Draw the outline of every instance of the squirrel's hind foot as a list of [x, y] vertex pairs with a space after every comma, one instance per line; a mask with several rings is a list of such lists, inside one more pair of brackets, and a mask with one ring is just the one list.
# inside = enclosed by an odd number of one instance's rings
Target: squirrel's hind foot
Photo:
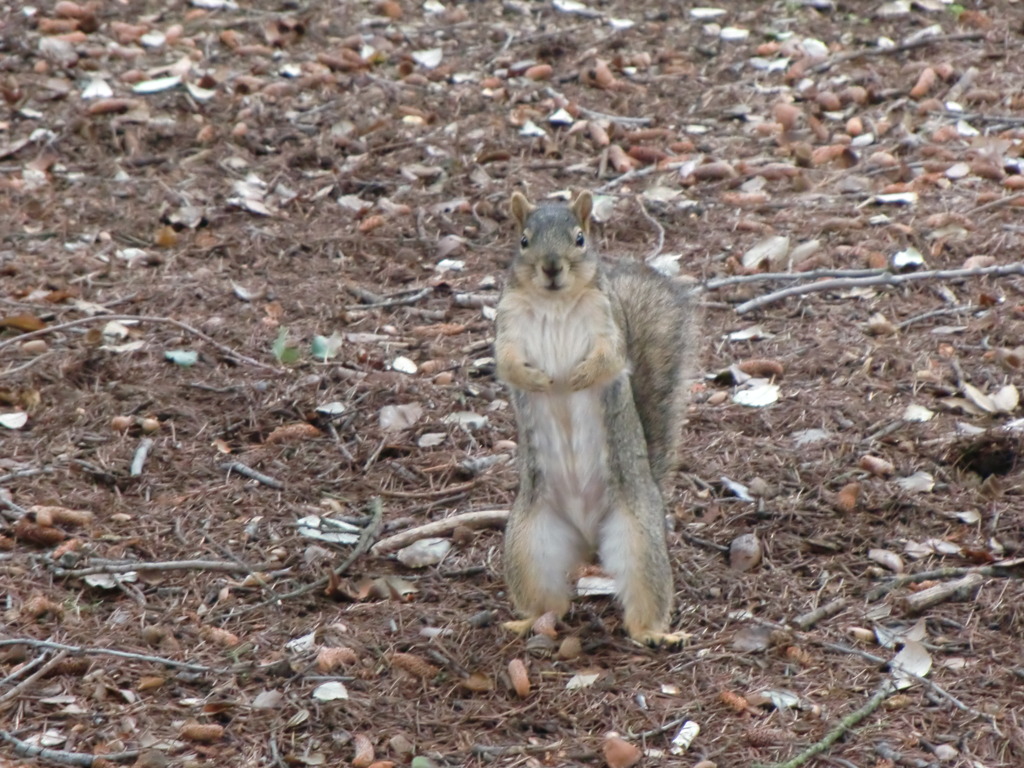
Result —
[[687, 639], [687, 635], [652, 631], [648, 631], [631, 634], [631, 639], [635, 642], [653, 648], [669, 650], [676, 650], [682, 647]]

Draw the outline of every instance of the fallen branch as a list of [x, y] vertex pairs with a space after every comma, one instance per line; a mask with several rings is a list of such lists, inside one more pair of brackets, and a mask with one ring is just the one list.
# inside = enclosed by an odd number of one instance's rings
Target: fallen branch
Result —
[[64, 765], [81, 766], [85, 768], [91, 768], [97, 760], [102, 760], [116, 762], [124, 762], [138, 758], [139, 750], [124, 752], [92, 755], [94, 754], [71, 752], [33, 745], [19, 739], [6, 730], [0, 730], [0, 740], [11, 744], [15, 753], [27, 757], [37, 757]]
[[1024, 193], [1019, 193], [1000, 198], [976, 207], [968, 211], [966, 215], [971, 216], [1008, 205], [1024, 199]]
[[1019, 116], [996, 114], [973, 113], [944, 109], [946, 110], [931, 110], [928, 114], [932, 116], [943, 117], [960, 120], [1011, 125], [1015, 126], [1024, 125], [1024, 117]]
[[948, 600], [967, 600], [973, 595], [984, 581], [985, 577], [978, 573], [970, 573], [955, 581], [943, 583], [904, 597], [902, 601], [903, 606], [908, 613], [916, 614]]
[[962, 41], [973, 41], [985, 38], [984, 34], [979, 32], [959, 33], [947, 35], [937, 35], [929, 36], [891, 47], [866, 49], [843, 52], [832, 57], [809, 68], [809, 73], [818, 73], [823, 72], [843, 62], [865, 57], [895, 55], [907, 51], [926, 46]]
[[820, 740], [786, 762], [760, 766], [756, 768], [798, 768], [816, 756], [824, 752], [868, 716], [874, 712], [895, 689], [890, 680], [886, 679], [863, 706], [847, 715], [830, 731]]
[[281, 369], [246, 356], [221, 343], [199, 330], [173, 318], [150, 316], [128, 315], [98, 315], [89, 317], [80, 318], [27, 333], [0, 342], [0, 350], [12, 345], [60, 331], [102, 321], [108, 321], [168, 324], [198, 337], [236, 361], [276, 373], [281, 373]]
[[1009, 264], [969, 269], [935, 270], [902, 274], [885, 273], [874, 276], [828, 279], [802, 285], [788, 287], [745, 302], [736, 307], [737, 314], [743, 314], [794, 296], [817, 292], [846, 289], [857, 287], [881, 285], [897, 286], [909, 282], [925, 280], [954, 280], [971, 277], [1016, 275], [1024, 274], [1024, 261]]
[[1011, 570], [1024, 566], [1024, 558], [1016, 558], [1011, 560], [986, 566], [966, 567], [952, 567], [937, 569], [899, 576], [869, 591], [866, 596], [867, 602], [875, 602], [894, 590], [912, 583], [936, 579], [944, 579], [960, 577], [970, 574], [978, 574], [986, 577], [1010, 575]]
[[60, 651], [39, 668], [26, 678], [19, 683], [0, 695], [0, 706], [13, 699], [21, 693], [31, 687], [35, 682], [49, 673], [65, 659], [68, 655], [66, 651]]
[[223, 561], [191, 560], [176, 561], [108, 563], [74, 569], [52, 568], [54, 575], [63, 578], [78, 578], [99, 573], [114, 574], [136, 571], [157, 571], [196, 570], [214, 572], [241, 573], [256, 573], [271, 569], [280, 563], [265, 563], [250, 567], [246, 564]]
[[888, 270], [882, 269], [820, 269], [806, 272], [770, 272], [731, 276], [710, 280], [703, 284], [704, 289], [710, 291], [738, 284], [775, 281], [786, 282], [817, 280], [822, 278], [857, 277], [866, 277], [889, 274]]
[[[1002, 735], [993, 716], [974, 709], [965, 704], [936, 683], [929, 679], [904, 669], [902, 673], [927, 687], [962, 711], [989, 723], [997, 735]], [[826, 641], [814, 640], [813, 642], [823, 648], [846, 654], [858, 656], [881, 666], [888, 665], [890, 661], [864, 650]]]
[[54, 350], [50, 350], [32, 358], [26, 362], [13, 368], [0, 372], [0, 377], [4, 377], [16, 374], [22, 372], [30, 367], [54, 354]]
[[383, 539], [372, 547], [371, 554], [380, 556], [388, 554], [421, 539], [450, 534], [456, 527], [463, 526], [470, 528], [488, 528], [504, 526], [508, 518], [509, 510], [488, 510], [459, 514], [403, 531]]
[[280, 481], [272, 477], [262, 473], [238, 461], [225, 462], [220, 465], [222, 469], [242, 475], [274, 489], [280, 490], [284, 488], [284, 484]]
[[154, 444], [153, 438], [146, 437], [141, 439], [138, 447], [134, 455], [130, 468], [130, 476], [137, 477], [141, 475], [150, 450]]
[[387, 490], [381, 490], [380, 494], [385, 497], [400, 499], [429, 499], [436, 498], [453, 494], [462, 494], [470, 490], [476, 486], [479, 481], [473, 480], [464, 483], [448, 486], [441, 488], [415, 492], [411, 492]]
[[41, 474], [50, 474], [55, 470], [51, 467], [45, 467], [41, 468], [34, 468], [15, 471], [4, 475], [0, 475], [0, 485], [11, 480], [25, 477], [29, 477]]
[[171, 667], [194, 672], [215, 672], [213, 668], [197, 664], [176, 661], [168, 658], [104, 648], [90, 648], [31, 638], [0, 639], [0, 647], [14, 645], [21, 645], [65, 651], [73, 655], [106, 655], [133, 660], [160, 664]]
[[30, 514], [28, 510], [18, 505], [14, 502], [4, 496], [0, 496], [0, 507], [4, 508], [0, 512], [0, 516], [5, 518], [12, 522], [16, 522], [22, 518]]
[[800, 615], [795, 618], [792, 623], [801, 630], [808, 630], [824, 619], [830, 618], [838, 614], [847, 606], [848, 602], [846, 598], [839, 597], [809, 612]]
[[676, 170], [684, 164], [680, 161], [679, 163], [655, 164], [631, 170], [607, 182], [593, 191], [594, 194], [604, 194], [625, 183], [632, 180], [650, 175], [657, 172], [670, 172]]
[[[586, 118], [596, 120], [603, 120], [624, 125], [641, 126], [645, 126], [649, 125], [653, 122], [652, 118], [642, 117], [624, 117], [600, 112], [578, 105], [579, 112]], [[570, 101], [567, 97], [550, 87], [544, 89], [547, 95], [562, 102], [562, 106], [568, 105]]]
[[645, 257], [645, 261], [649, 262], [660, 254], [664, 246], [665, 236], [665, 232], [664, 228], [647, 210], [641, 195], [637, 195], [636, 200], [640, 211], [646, 220], [654, 226], [658, 234], [658, 242]]
[[[355, 561], [370, 548], [370, 544], [379, 529], [382, 519], [382, 504], [379, 497], [374, 497], [370, 503], [371, 519], [361, 533], [358, 541], [346, 558], [332, 570], [335, 576], [342, 576]], [[331, 577], [322, 577], [313, 582], [290, 592], [280, 595], [275, 595], [261, 602], [236, 612], [236, 616], [274, 604], [310, 593], [327, 585]]]
[[431, 287], [427, 287], [418, 290], [407, 296], [389, 299], [381, 299], [375, 302], [353, 305], [346, 307], [346, 311], [364, 310], [386, 308], [414, 304], [431, 294], [435, 290]]

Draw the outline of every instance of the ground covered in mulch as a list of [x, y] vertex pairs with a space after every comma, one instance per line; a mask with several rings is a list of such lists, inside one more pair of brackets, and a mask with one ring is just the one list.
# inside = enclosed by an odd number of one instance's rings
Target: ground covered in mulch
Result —
[[[789, 760], [872, 701], [813, 762], [822, 766], [1024, 766], [1021, 428], [1017, 403], [1023, 348], [1024, 17], [1019, 2], [730, 2], [711, 12], [685, 3], [594, 1], [245, 3], [211, 0], [6, 5], [0, 15], [0, 559], [0, 765], [133, 763], [146, 766], [419, 765], [627, 765], [633, 743], [647, 764], [740, 766]], [[510, 638], [497, 526], [455, 528], [443, 559], [419, 569], [365, 548], [375, 540], [459, 513], [508, 509], [516, 486], [513, 415], [493, 375], [491, 315], [514, 239], [505, 201], [515, 188], [535, 198], [582, 187], [596, 192], [601, 251], [618, 259], [651, 257], [703, 286], [703, 341], [680, 469], [671, 482], [670, 538], [677, 593], [672, 629], [690, 636], [682, 651], [650, 651], [630, 644], [609, 598], [580, 598], [555, 637]], [[318, 541], [296, 522], [311, 515], [353, 521], [355, 545]], [[730, 568], [729, 544], [753, 533], [765, 554], [752, 571]], [[901, 647], [913, 676], [893, 691], [891, 660]], [[701, 730], [676, 756], [671, 741], [686, 722]], [[794, 285], [811, 291], [749, 306], [745, 303]], [[965, 581], [929, 606], [926, 590]]]

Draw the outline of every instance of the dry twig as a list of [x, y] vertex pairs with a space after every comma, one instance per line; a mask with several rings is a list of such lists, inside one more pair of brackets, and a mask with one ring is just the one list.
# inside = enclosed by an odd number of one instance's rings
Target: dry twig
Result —
[[193, 672], [208, 672], [217, 671], [212, 668], [202, 665], [177, 661], [163, 657], [105, 648], [90, 648], [65, 644], [51, 641], [23, 637], [0, 640], [0, 647], [14, 645], [24, 645], [65, 651], [73, 655], [106, 655], [133, 660], [160, 664]]
[[260, 472], [238, 461], [231, 461], [220, 464], [221, 468], [229, 472], [233, 471], [269, 487], [279, 490], [284, 488], [283, 482]]
[[139, 750], [97, 755], [59, 750], [33, 745], [19, 739], [7, 730], [0, 730], [0, 740], [11, 744], [15, 753], [27, 757], [37, 757], [64, 765], [81, 766], [85, 768], [90, 768], [99, 760], [118, 762], [125, 762], [135, 759], [139, 754]]
[[1024, 563], [1024, 559], [1018, 558], [1007, 562], [975, 567], [952, 567], [937, 569], [910, 574], [904, 574], [876, 587], [868, 592], [865, 599], [869, 602], [875, 602], [894, 590], [912, 583], [937, 579], [959, 578], [969, 574], [977, 574], [983, 576], [1008, 576], [1013, 568], [1020, 568]]
[[99, 564], [75, 569], [52, 568], [54, 575], [63, 578], [77, 578], [100, 573], [115, 574], [136, 571], [161, 571], [192, 570], [234, 573], [257, 573], [271, 569], [281, 563], [265, 563], [252, 566], [242, 563], [223, 561], [191, 560], [180, 561], [128, 562]]
[[130, 476], [137, 477], [141, 475], [150, 450], [154, 444], [154, 439], [146, 437], [141, 439], [130, 467]]
[[660, 254], [664, 246], [665, 236], [665, 231], [663, 226], [648, 212], [644, 203], [642, 195], [637, 195], [636, 200], [639, 208], [644, 218], [654, 226], [658, 234], [658, 242], [645, 257], [645, 261], [649, 262]]
[[6, 702], [12, 700], [18, 695], [32, 686], [36, 681], [45, 676], [50, 672], [66, 658], [68, 654], [66, 651], [60, 651], [34, 672], [28, 677], [2, 694], [0, 694], [0, 708]]
[[848, 603], [846, 598], [840, 597], [820, 606], [813, 610], [796, 617], [792, 623], [801, 630], [808, 630], [824, 619], [831, 618], [844, 610]]
[[[333, 569], [334, 575], [342, 577], [355, 560], [367, 551], [381, 524], [383, 512], [380, 497], [375, 497], [370, 503], [371, 519], [362, 532], [358, 541], [349, 554], [340, 564]], [[313, 582], [290, 592], [280, 595], [275, 595], [260, 603], [245, 607], [234, 614], [239, 615], [261, 608], [310, 593], [325, 586], [329, 583], [329, 577], [322, 577]]]
[[926, 280], [954, 280], [971, 277], [1024, 274], [1024, 261], [1009, 264], [969, 269], [935, 270], [902, 274], [885, 273], [872, 276], [821, 280], [809, 284], [793, 286], [761, 296], [738, 305], [735, 310], [740, 315], [791, 297], [810, 293], [878, 285], [898, 286], [908, 282]]
[[504, 526], [509, 516], [509, 510], [486, 510], [459, 514], [400, 532], [381, 540], [371, 548], [371, 554], [378, 556], [390, 553], [421, 539], [450, 534], [456, 527], [463, 526], [471, 528], [486, 528]]
[[199, 330], [187, 324], [172, 318], [164, 317], [132, 315], [95, 315], [62, 323], [20, 335], [8, 340], [0, 341], [0, 350], [12, 345], [60, 331], [102, 321], [107, 322], [111, 321], [168, 324], [198, 337], [235, 361], [244, 363], [276, 373], [280, 373], [281, 369], [246, 356], [221, 343]]
[[824, 752], [837, 741], [868, 716], [873, 713], [894, 690], [890, 680], [886, 679], [863, 706], [843, 718], [820, 740], [786, 762], [768, 765], [757, 766], [760, 768], [798, 768], [816, 756]]
[[864, 57], [895, 55], [909, 50], [932, 45], [940, 45], [953, 42], [984, 39], [984, 34], [979, 32], [972, 32], [968, 33], [958, 33], [947, 35], [933, 35], [890, 47], [883, 48], [861, 49], [854, 51], [847, 51], [834, 56], [809, 68], [809, 72], [814, 73], [824, 72], [840, 63]]

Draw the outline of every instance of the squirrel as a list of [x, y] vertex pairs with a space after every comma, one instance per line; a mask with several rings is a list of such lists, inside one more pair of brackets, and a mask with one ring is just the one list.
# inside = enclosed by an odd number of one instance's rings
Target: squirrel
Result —
[[514, 606], [525, 619], [505, 623], [506, 628], [524, 635], [548, 611], [563, 617], [570, 604], [569, 572], [597, 555], [614, 580], [630, 638], [650, 646], [678, 646], [683, 638], [668, 631], [674, 589], [666, 541], [663, 483], [675, 464], [696, 340], [695, 297], [678, 282], [640, 263], [624, 263], [605, 270], [589, 240], [593, 198], [585, 190], [570, 204], [549, 202], [535, 207], [518, 191], [509, 203], [522, 239], [496, 310], [496, 376], [510, 388], [519, 433], [518, 454], [519, 486], [506, 529], [503, 558], [507, 585]]

